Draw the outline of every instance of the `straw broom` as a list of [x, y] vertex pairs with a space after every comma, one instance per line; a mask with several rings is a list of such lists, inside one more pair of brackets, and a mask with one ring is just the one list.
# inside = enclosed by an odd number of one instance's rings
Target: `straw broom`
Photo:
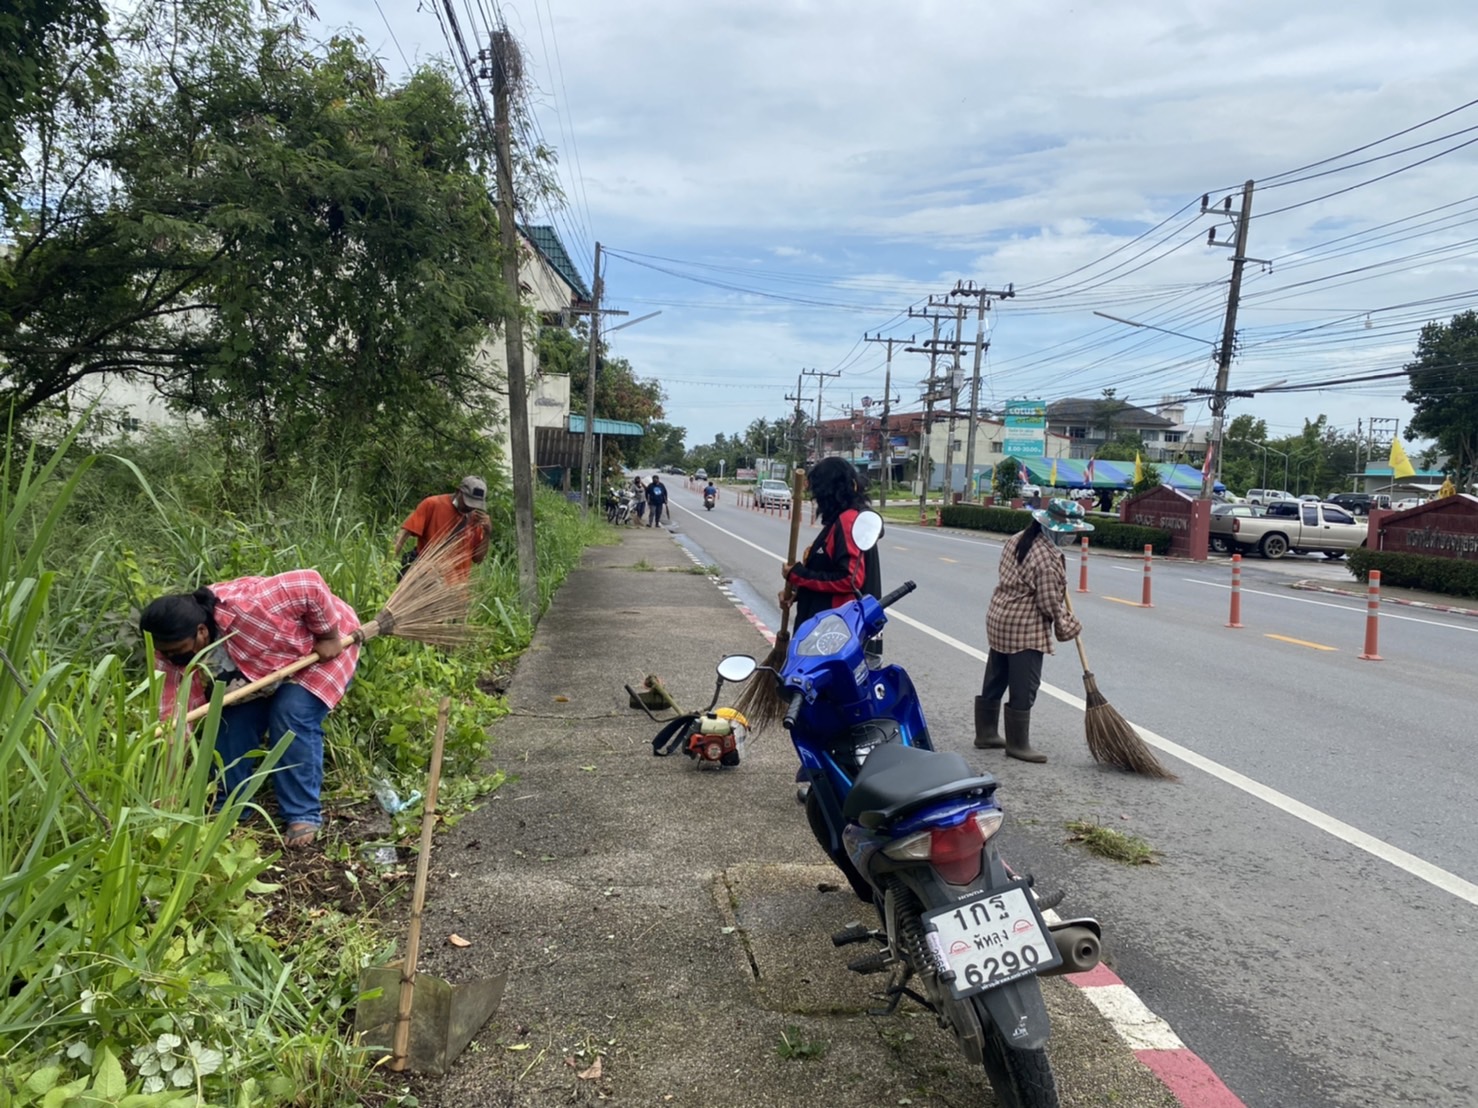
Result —
[[[761, 667], [750, 679], [745, 689], [735, 700], [734, 709], [746, 718], [752, 734], [758, 734], [765, 726], [778, 720], [783, 716], [787, 703], [780, 693], [773, 671], [779, 670], [786, 660], [790, 638], [789, 624], [793, 605], [787, 604], [782, 607], [780, 626], [771, 649], [760, 663]], [[798, 467], [793, 475], [791, 514], [787, 565], [797, 560], [799, 531], [801, 520], [800, 502], [806, 486], [804, 471]], [[787, 596], [793, 592], [787, 583]]]
[[[1086, 738], [1090, 753], [1096, 762], [1105, 763], [1140, 775], [1167, 780], [1178, 780], [1177, 776], [1162, 765], [1130, 724], [1110, 705], [1097, 686], [1095, 675], [1090, 671], [1081, 633], [1074, 639], [1084, 672], [1083, 677], [1087, 704], [1085, 719]], [[1071, 596], [1065, 593], [1068, 611], [1072, 612]]]
[[[339, 640], [344, 648], [385, 635], [450, 648], [465, 644], [474, 631], [466, 622], [471, 600], [470, 582], [460, 574], [461, 535], [455, 535], [416, 557], [390, 597], [375, 617]], [[321, 660], [316, 651], [268, 675], [227, 693], [221, 702], [228, 707]], [[197, 721], [210, 711], [209, 703], [186, 714], [186, 723]]]

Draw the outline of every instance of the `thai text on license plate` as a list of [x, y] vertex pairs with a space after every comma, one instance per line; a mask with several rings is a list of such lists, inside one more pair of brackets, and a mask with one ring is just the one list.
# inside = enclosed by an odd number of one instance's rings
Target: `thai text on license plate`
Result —
[[1060, 964], [1061, 957], [1024, 884], [1014, 884], [1001, 889], [981, 892], [974, 897], [923, 915], [928, 940], [938, 959], [955, 974], [949, 986], [956, 997], [969, 996]]

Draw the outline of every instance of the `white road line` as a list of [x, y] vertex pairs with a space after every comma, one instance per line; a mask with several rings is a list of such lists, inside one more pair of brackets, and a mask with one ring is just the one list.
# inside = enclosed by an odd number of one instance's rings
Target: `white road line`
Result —
[[[1478, 906], [1478, 884], [1473, 883], [1251, 778], [1142, 727], [1134, 725], [1136, 731], [1146, 743], [1348, 844], [1366, 852], [1474, 906]], [[902, 613], [890, 611], [889, 618], [916, 629], [983, 663], [987, 657], [986, 653]], [[1086, 711], [1086, 702], [1081, 698], [1043, 681], [1041, 691], [1080, 711]]]
[[[1285, 595], [1280, 593], [1248, 588], [1244, 586], [1241, 590], [1244, 595], [1264, 596], [1289, 602], [1332, 608], [1364, 617], [1367, 613], [1366, 599], [1353, 599], [1347, 604]], [[1478, 633], [1478, 627], [1400, 614], [1382, 609], [1380, 618], [1416, 623], [1471, 633]], [[1226, 590], [1230, 589], [1230, 585], [1190, 578], [1182, 578], [1185, 582]]]
[[[1298, 800], [1140, 726], [1133, 725], [1142, 739], [1151, 746], [1318, 829], [1473, 905], [1478, 907], [1478, 885], [1441, 868]], [[889, 618], [920, 631], [982, 663], [988, 658], [986, 653], [901, 612], [889, 611]], [[1086, 702], [1077, 696], [1043, 681], [1039, 690], [1080, 711], [1086, 711]], [[761, 553], [782, 561], [782, 557], [704, 518], [703, 522]], [[1279, 597], [1284, 599], [1343, 608], [1343, 605], [1303, 598]], [[1278, 597], [1275, 593], [1258, 593]]]

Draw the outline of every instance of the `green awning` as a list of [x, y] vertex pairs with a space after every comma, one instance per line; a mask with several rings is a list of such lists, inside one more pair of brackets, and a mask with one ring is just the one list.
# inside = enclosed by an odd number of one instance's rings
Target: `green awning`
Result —
[[[640, 436], [644, 435], [645, 431], [641, 424], [635, 422], [607, 419], [596, 417], [594, 421], [594, 432], [601, 435]], [[585, 434], [585, 416], [570, 414], [568, 418], [568, 429], [571, 433]]]

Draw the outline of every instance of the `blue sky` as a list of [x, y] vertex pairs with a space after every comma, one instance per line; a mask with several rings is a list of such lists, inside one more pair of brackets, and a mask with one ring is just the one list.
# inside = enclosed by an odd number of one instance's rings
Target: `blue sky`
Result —
[[[1211, 384], [1230, 267], [1227, 249], [1203, 244], [1209, 228], [1229, 239], [1228, 223], [1198, 213], [1203, 192], [1215, 203], [1256, 179], [1248, 254], [1272, 265], [1248, 264], [1231, 386], [1315, 382], [1401, 368], [1423, 323], [1470, 307], [1478, 286], [1478, 142], [1478, 105], [1469, 108], [1478, 32], [1467, 5], [1440, 0], [1409, 6], [1363, 0], [1334, 5], [1266, 0], [1019, 5], [815, 0], [450, 0], [466, 37], [482, 40], [486, 20], [502, 18], [523, 43], [538, 133], [558, 150], [568, 205], [528, 217], [555, 224], [588, 281], [594, 241], [612, 252], [606, 275], [609, 305], [659, 316], [612, 335], [613, 347], [666, 388], [669, 419], [688, 428], [690, 445], [784, 413], [802, 367], [842, 373], [826, 382], [825, 413], [883, 392], [883, 348], [859, 342], [864, 333], [923, 336], [928, 326], [905, 311], [965, 280], [1018, 292], [992, 310], [985, 403], [1020, 397], [1097, 396], [1105, 387], [1144, 404]], [[449, 55], [432, 1], [321, 0], [323, 29], [356, 26], [396, 75], [410, 62]], [[1234, 401], [1280, 435], [1320, 412], [1353, 431], [1357, 419], [1410, 417], [1398, 381]], [[927, 367], [920, 355], [895, 355], [894, 391], [909, 408]], [[1189, 338], [1109, 322], [1094, 311], [1154, 324]], [[1360, 152], [1337, 157], [1447, 113], [1453, 114]]]

